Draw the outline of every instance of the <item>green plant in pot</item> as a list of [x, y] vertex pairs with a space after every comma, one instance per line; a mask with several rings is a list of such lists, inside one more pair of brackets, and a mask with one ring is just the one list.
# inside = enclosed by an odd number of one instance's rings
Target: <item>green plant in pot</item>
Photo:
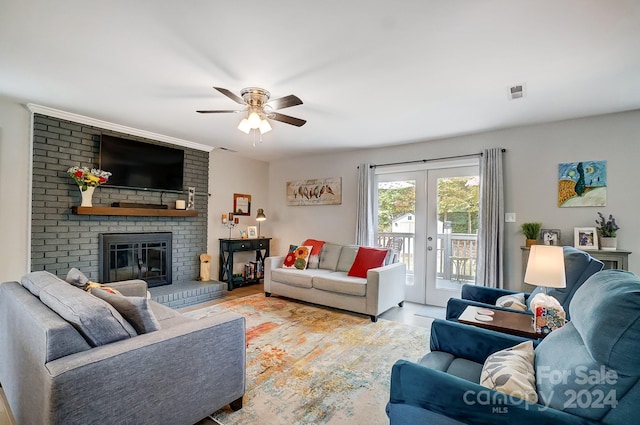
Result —
[[526, 238], [526, 248], [536, 244], [539, 233], [543, 223], [532, 222], [528, 222], [521, 225], [521, 229]]
[[617, 224], [615, 218], [610, 214], [607, 220], [602, 213], [598, 212], [599, 219], [595, 221], [598, 224], [597, 229], [598, 234], [600, 238], [600, 249], [605, 250], [617, 250], [617, 232], [620, 228]]

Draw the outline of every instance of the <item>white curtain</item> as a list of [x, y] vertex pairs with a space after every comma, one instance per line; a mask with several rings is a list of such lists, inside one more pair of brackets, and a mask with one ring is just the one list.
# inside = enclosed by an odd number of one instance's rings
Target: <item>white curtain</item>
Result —
[[358, 177], [357, 216], [355, 242], [357, 245], [368, 246], [375, 246], [374, 241], [374, 236], [375, 232], [373, 216], [375, 195], [374, 188], [374, 171], [370, 164], [360, 164], [358, 167]]
[[482, 286], [504, 288], [504, 200], [502, 155], [503, 149], [498, 148], [484, 150], [480, 163], [480, 203], [478, 241], [478, 259], [476, 275], [476, 284]]

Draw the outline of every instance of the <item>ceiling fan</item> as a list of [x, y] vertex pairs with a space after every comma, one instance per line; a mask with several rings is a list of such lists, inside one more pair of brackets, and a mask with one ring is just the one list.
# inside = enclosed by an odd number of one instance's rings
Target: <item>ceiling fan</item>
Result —
[[307, 122], [305, 120], [276, 112], [278, 110], [302, 104], [304, 103], [296, 96], [291, 95], [276, 99], [270, 101], [270, 94], [267, 90], [256, 87], [250, 87], [242, 89], [240, 93], [241, 98], [226, 88], [213, 87], [218, 91], [232, 100], [237, 103], [245, 107], [238, 110], [197, 110], [198, 113], [240, 113], [247, 112], [247, 116], [239, 124], [238, 129], [248, 134], [252, 130], [259, 130], [261, 135], [271, 130], [268, 119], [274, 120], [299, 127], [303, 126]]

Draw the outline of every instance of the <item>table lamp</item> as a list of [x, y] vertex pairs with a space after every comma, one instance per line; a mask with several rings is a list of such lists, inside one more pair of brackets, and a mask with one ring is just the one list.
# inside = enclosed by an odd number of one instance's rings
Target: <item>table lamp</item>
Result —
[[261, 237], [261, 233], [260, 226], [261, 222], [266, 220], [266, 217], [262, 208], [259, 208], [257, 211], [256, 220], [258, 223], [258, 237]]
[[531, 245], [530, 253], [524, 280], [528, 284], [544, 287], [544, 291], [533, 296], [530, 302], [530, 308], [533, 314], [532, 320], [535, 331], [544, 334], [548, 333], [563, 326], [566, 321], [566, 315], [564, 309], [554, 297], [548, 295], [547, 288], [566, 288], [566, 282], [564, 260], [564, 252], [561, 246]]
[[524, 281], [529, 284], [544, 287], [544, 294], [548, 297], [547, 288], [562, 288], [566, 287], [566, 283], [563, 248], [561, 246], [531, 245]]

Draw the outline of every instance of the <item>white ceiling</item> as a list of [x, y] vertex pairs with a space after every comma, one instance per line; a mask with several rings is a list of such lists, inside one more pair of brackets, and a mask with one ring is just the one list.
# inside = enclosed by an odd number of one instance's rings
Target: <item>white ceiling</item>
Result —
[[[0, 95], [205, 145], [230, 148], [255, 159], [271, 160], [287, 156], [416, 142], [489, 130], [640, 108], [640, 0], [416, 0], [408, 1], [330, 0], [241, 1], [179, 0], [0, 0]], [[262, 143], [252, 146], [252, 138], [235, 129], [241, 117], [236, 114], [196, 114], [195, 109], [235, 109], [238, 105], [211, 88], [221, 86], [237, 93], [247, 85], [269, 89], [273, 99], [295, 93], [305, 104], [281, 111], [309, 121], [301, 128], [275, 122]], [[525, 83], [525, 99], [508, 100], [508, 86]]]

